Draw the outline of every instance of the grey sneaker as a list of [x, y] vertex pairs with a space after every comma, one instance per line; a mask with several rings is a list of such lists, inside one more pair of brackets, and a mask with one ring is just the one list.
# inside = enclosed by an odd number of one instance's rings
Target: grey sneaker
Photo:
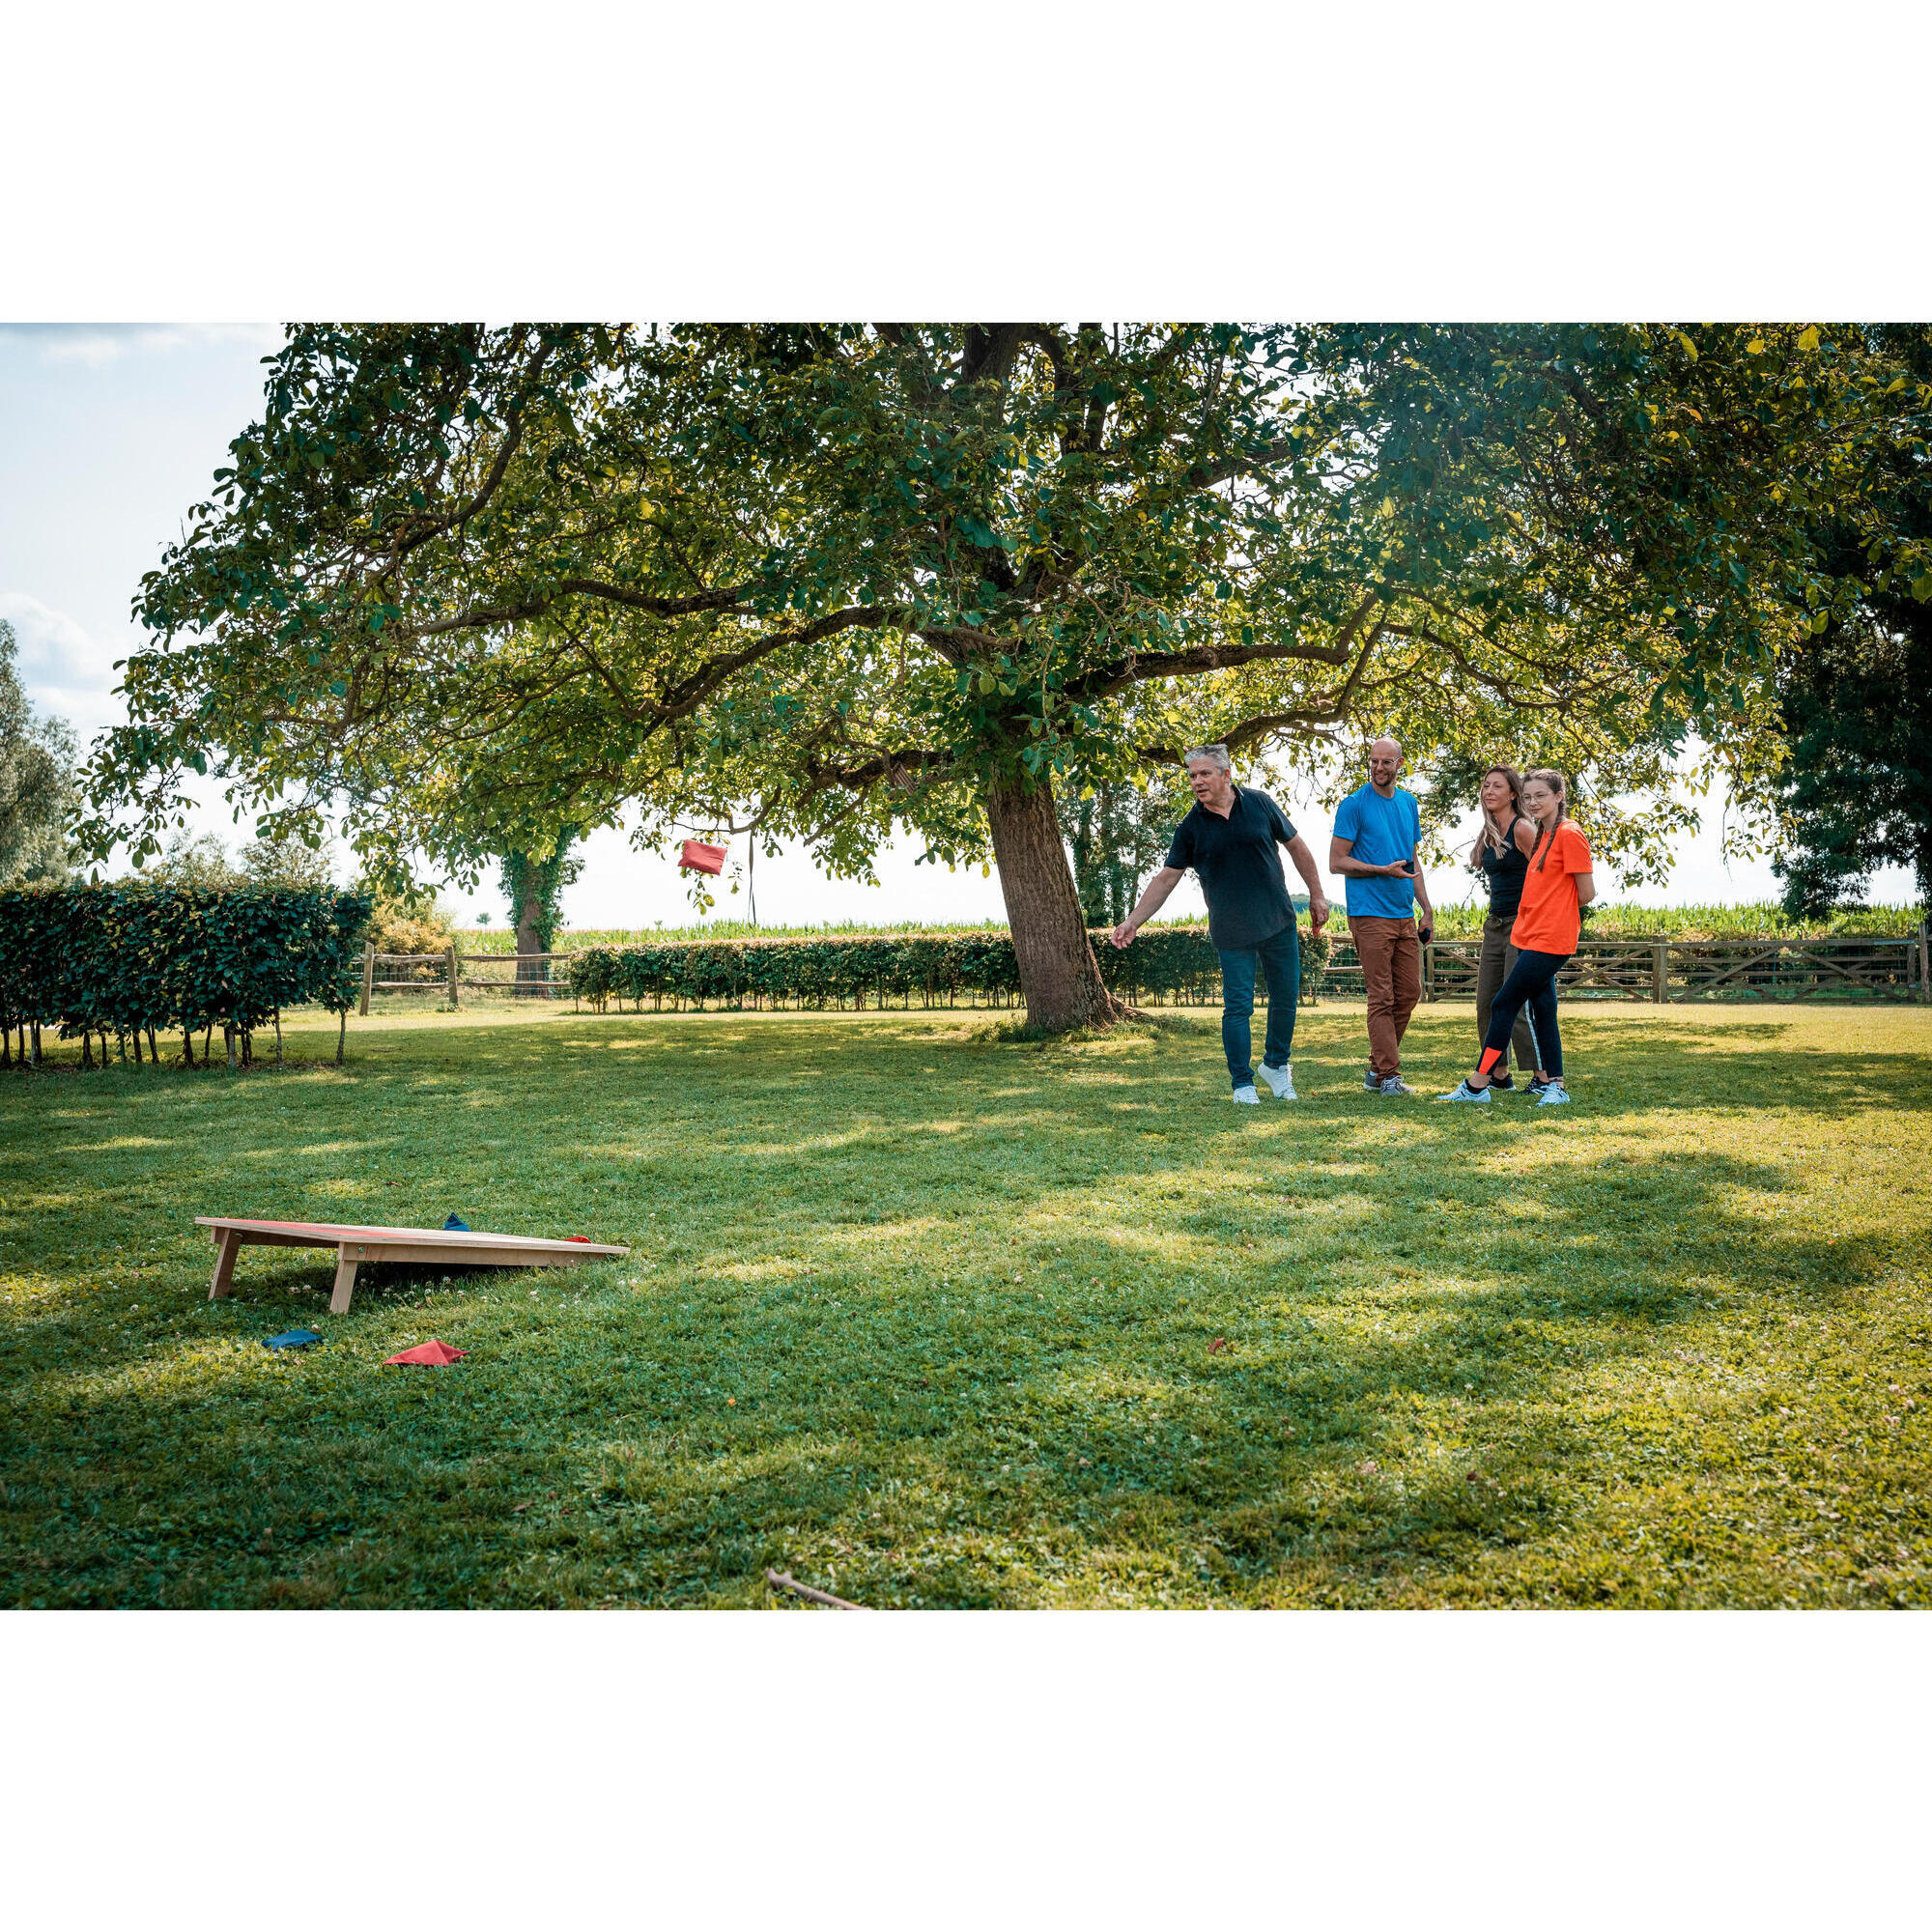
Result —
[[1386, 1077], [1380, 1082], [1378, 1091], [1382, 1096], [1394, 1096], [1412, 1095], [1414, 1091], [1397, 1074]]
[[1250, 1085], [1233, 1090], [1232, 1098], [1235, 1103], [1246, 1105], [1260, 1105], [1259, 1096], [1254, 1086]]
[[1571, 1103], [1572, 1098], [1559, 1081], [1553, 1080], [1544, 1086], [1536, 1103], [1540, 1106], [1561, 1105]]
[[1259, 1076], [1269, 1088], [1277, 1098], [1291, 1101], [1298, 1099], [1293, 1080], [1292, 1063], [1277, 1068], [1263, 1065], [1259, 1070]]
[[1491, 1104], [1491, 1089], [1473, 1090], [1465, 1080], [1459, 1083], [1458, 1088], [1441, 1094], [1438, 1098], [1461, 1103]]
[[1382, 1085], [1381, 1077], [1377, 1074], [1372, 1065], [1365, 1071], [1363, 1082], [1364, 1091], [1372, 1093], [1379, 1093]]

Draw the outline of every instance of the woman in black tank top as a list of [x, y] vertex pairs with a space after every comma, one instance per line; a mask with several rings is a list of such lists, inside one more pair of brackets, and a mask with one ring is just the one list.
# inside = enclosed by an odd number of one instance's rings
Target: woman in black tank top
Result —
[[[1509, 934], [1519, 908], [1536, 827], [1520, 812], [1521, 781], [1515, 769], [1495, 764], [1485, 773], [1481, 785], [1482, 828], [1470, 855], [1469, 869], [1483, 875], [1491, 901], [1483, 931], [1477, 988], [1477, 1029], [1479, 1040], [1486, 1036], [1495, 994], [1517, 959], [1517, 949], [1509, 944]], [[1526, 1070], [1536, 1069], [1533, 1037], [1525, 1014], [1519, 1017], [1511, 1037], [1517, 1065]], [[1506, 1061], [1498, 1065], [1493, 1084], [1506, 1090], [1514, 1085]], [[1542, 1083], [1538, 1068], [1533, 1087]]]

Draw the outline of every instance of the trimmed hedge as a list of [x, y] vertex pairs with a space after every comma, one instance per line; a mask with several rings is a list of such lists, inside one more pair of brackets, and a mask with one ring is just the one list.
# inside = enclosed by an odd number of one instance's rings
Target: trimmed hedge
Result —
[[[568, 983], [573, 994], [602, 1011], [610, 1000], [732, 1005], [791, 1003], [802, 1007], [915, 1005], [1010, 1004], [1020, 996], [1019, 976], [1010, 936], [1002, 930], [980, 932], [716, 942], [673, 942], [618, 948], [593, 947], [571, 954]], [[1103, 928], [1090, 934], [1108, 988], [1136, 1004], [1179, 1001], [1196, 1004], [1217, 1000], [1220, 982], [1219, 958], [1203, 925], [1146, 927], [1125, 951], [1113, 949]], [[1327, 937], [1302, 935], [1302, 999], [1317, 998], [1328, 956]]]
[[104, 884], [0, 890], [0, 1064], [5, 1064], [11, 1033], [20, 1030], [22, 1058], [43, 1026], [58, 1025], [61, 1037], [83, 1038], [83, 1065], [92, 1065], [91, 1037], [115, 1035], [124, 1048], [131, 1036], [137, 1059], [144, 1031], [153, 1050], [157, 1030], [183, 1033], [187, 1063], [193, 1065], [191, 1032], [221, 1026], [233, 1064], [237, 1039], [246, 1061], [253, 1030], [297, 1004], [319, 1004], [341, 1014], [359, 998], [360, 948], [374, 906], [369, 894], [329, 889], [166, 887], [127, 879]]

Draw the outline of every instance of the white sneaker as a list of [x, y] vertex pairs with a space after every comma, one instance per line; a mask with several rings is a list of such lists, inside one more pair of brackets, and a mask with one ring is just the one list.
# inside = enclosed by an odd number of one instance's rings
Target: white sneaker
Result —
[[1231, 1097], [1235, 1103], [1248, 1105], [1259, 1105], [1259, 1096], [1253, 1084], [1234, 1090]]
[[1266, 1083], [1277, 1098], [1290, 1101], [1298, 1099], [1293, 1079], [1292, 1064], [1276, 1068], [1263, 1065], [1259, 1069], [1259, 1077]]
[[1560, 1080], [1553, 1080], [1545, 1086], [1536, 1103], [1540, 1106], [1570, 1104], [1572, 1099], [1563, 1087]]

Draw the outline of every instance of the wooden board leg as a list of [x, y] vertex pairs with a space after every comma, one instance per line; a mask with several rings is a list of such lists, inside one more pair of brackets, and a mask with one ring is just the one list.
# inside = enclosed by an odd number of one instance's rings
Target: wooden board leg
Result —
[[344, 1314], [350, 1310], [358, 1264], [338, 1250], [338, 1261], [329, 1311], [334, 1314]]
[[232, 1275], [241, 1241], [239, 1233], [231, 1230], [216, 1230], [214, 1236], [216, 1254], [209, 1296], [210, 1300], [228, 1296], [232, 1291]]

